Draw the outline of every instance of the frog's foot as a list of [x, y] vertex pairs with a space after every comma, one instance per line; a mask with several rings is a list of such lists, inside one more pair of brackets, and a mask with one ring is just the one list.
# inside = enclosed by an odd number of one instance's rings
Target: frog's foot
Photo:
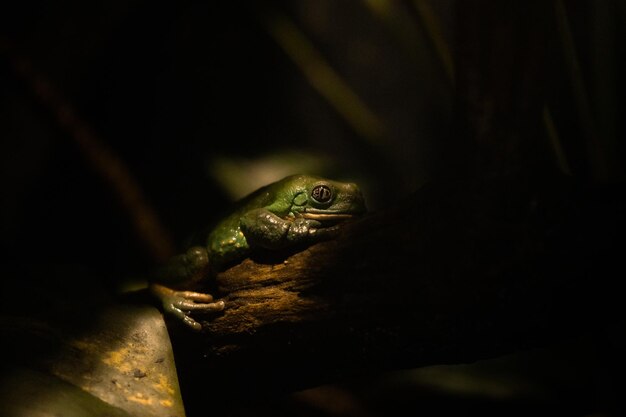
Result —
[[169, 313], [180, 319], [188, 326], [195, 330], [201, 330], [202, 325], [188, 315], [192, 312], [200, 312], [204, 313], [222, 311], [225, 306], [224, 300], [213, 302], [213, 297], [209, 294], [190, 291], [177, 291], [158, 284], [151, 284], [151, 291], [161, 300], [164, 310]]
[[318, 228], [309, 230], [309, 233], [312, 238], [316, 240], [323, 240], [330, 239], [336, 237], [339, 233], [341, 225], [334, 225], [328, 227]]

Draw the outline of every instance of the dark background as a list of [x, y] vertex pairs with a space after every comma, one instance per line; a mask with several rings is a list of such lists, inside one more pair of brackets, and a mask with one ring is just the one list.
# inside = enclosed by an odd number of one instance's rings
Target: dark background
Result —
[[[0, 13], [0, 190], [0, 250], [2, 254], [5, 308], [11, 310], [15, 299], [42, 285], [70, 288], [60, 271], [80, 267], [99, 277], [98, 283], [81, 283], [82, 288], [102, 288], [112, 292], [128, 277], [145, 276], [157, 259], [146, 235], [137, 230], [119, 191], [107, 179], [106, 170], [76, 141], [76, 126], [89, 126], [94, 139], [124, 165], [127, 178], [132, 177], [175, 248], [182, 248], [186, 238], [217, 219], [239, 191], [223, 179], [236, 176], [239, 182], [258, 182], [259, 172], [278, 180], [285, 168], [269, 162], [261, 172], [249, 169], [257, 161], [270, 157], [288, 159], [291, 171], [314, 169], [313, 173], [360, 181], [373, 210], [394, 205], [429, 180], [528, 171], [537, 175], [567, 174], [586, 184], [614, 184], [623, 180], [624, 153], [623, 78], [626, 50], [623, 42], [626, 1], [549, 1], [312, 1], [286, 2], [159, 3], [139, 1], [77, 2], [24, 1], [2, 6]], [[274, 32], [276, 16], [289, 22], [380, 123], [382, 131], [361, 130], [325, 92], [338, 90], [336, 82], [322, 91], [316, 86], [322, 77], [297, 64], [299, 55], [286, 51]], [[77, 120], [65, 124], [58, 116], [63, 104], [73, 107]], [[38, 80], [55, 89], [58, 100], [45, 100]], [[234, 174], [218, 161], [236, 161]], [[343, 95], [347, 109], [354, 108], [354, 99]], [[498, 410], [487, 400], [479, 409]]]

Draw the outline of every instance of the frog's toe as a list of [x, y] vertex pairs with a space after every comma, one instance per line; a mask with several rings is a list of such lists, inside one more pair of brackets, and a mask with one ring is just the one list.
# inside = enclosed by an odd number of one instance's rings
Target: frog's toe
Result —
[[190, 291], [180, 291], [174, 290], [159, 284], [151, 284], [150, 288], [153, 294], [161, 300], [164, 311], [171, 314], [181, 320], [189, 327], [195, 330], [201, 330], [202, 325], [188, 315], [192, 312], [197, 312], [206, 313], [222, 311], [226, 306], [223, 300], [214, 302], [212, 296], [208, 294]]
[[200, 331], [202, 329], [202, 325], [189, 316], [183, 311], [179, 308], [175, 307], [173, 304], [167, 307], [167, 311], [174, 315], [174, 316], [178, 318], [186, 325], [192, 329], [196, 331]]
[[182, 310], [187, 311], [196, 311], [208, 312], [221, 311], [224, 309], [225, 305], [224, 301], [221, 300], [216, 302], [204, 303], [199, 303], [192, 300], [184, 299], [180, 299], [174, 303], [174, 306]]
[[[197, 302], [192, 299], [177, 298], [172, 304], [170, 310], [176, 316], [181, 319], [183, 323], [194, 330], [198, 331], [202, 329], [202, 325], [187, 314], [193, 312], [202, 312], [204, 313], [222, 311], [225, 307], [225, 302], [222, 300], [215, 302]], [[212, 296], [206, 294], [195, 293], [206, 296], [212, 301]], [[203, 300], [207, 299], [207, 297], [197, 297]]]
[[330, 239], [336, 236], [340, 230], [338, 225], [327, 227], [324, 228], [314, 229], [310, 229], [310, 236], [318, 240]]
[[200, 302], [209, 303], [213, 301], [213, 297], [209, 294], [190, 291], [176, 291], [175, 295], [184, 299]]
[[202, 325], [190, 317], [186, 315], [185, 316], [183, 319], [183, 322], [189, 327], [196, 331], [200, 331], [202, 329]]

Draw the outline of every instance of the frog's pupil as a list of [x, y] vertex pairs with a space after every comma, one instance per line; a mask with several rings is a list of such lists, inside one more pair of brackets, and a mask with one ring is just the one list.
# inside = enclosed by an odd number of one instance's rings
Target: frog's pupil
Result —
[[319, 185], [315, 187], [314, 187], [311, 193], [312, 197], [317, 201], [321, 203], [323, 203], [327, 202], [331, 199], [332, 193], [329, 187], [324, 185]]

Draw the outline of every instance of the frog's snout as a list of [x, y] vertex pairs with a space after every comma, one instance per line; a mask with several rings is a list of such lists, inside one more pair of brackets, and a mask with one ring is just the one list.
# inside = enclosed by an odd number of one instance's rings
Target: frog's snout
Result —
[[367, 211], [364, 197], [358, 185], [354, 183], [346, 183], [344, 191], [345, 195], [343, 201], [346, 206], [346, 210], [353, 214], [358, 215], [363, 214]]

